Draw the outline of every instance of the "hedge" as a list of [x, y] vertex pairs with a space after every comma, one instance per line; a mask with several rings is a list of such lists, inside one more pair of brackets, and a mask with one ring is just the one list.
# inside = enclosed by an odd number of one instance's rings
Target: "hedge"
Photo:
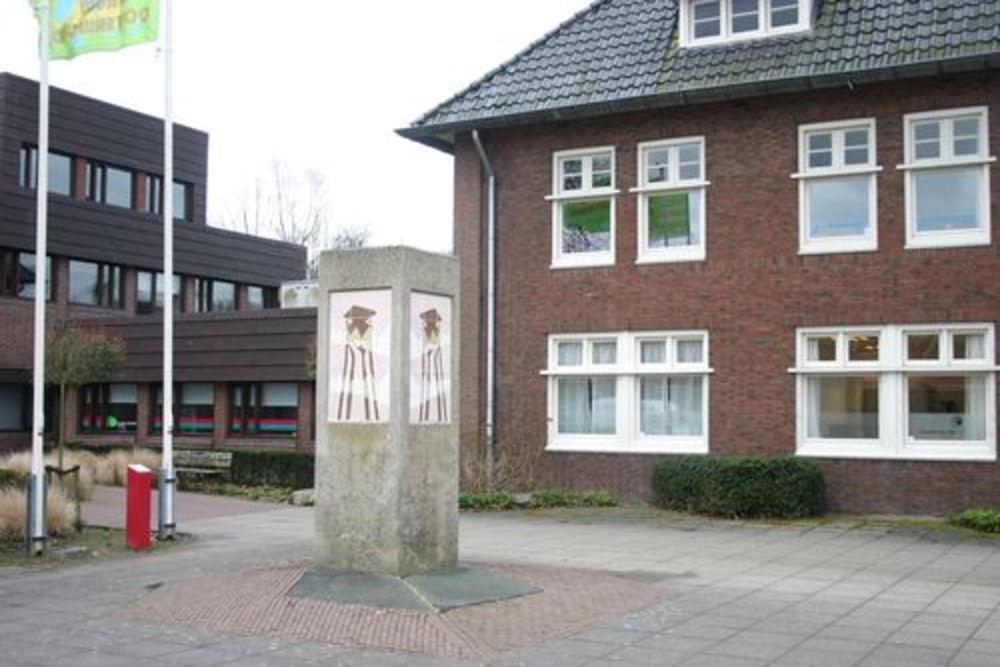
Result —
[[0, 469], [0, 489], [13, 488], [19, 488], [23, 486], [25, 481], [25, 476], [18, 472], [4, 469]]
[[985, 533], [1000, 533], [1000, 512], [989, 509], [982, 508], [980, 509], [971, 509], [949, 518], [949, 522], [955, 525]]
[[681, 456], [663, 460], [654, 470], [652, 485], [656, 503], [663, 508], [731, 518], [797, 518], [820, 515], [826, 508], [825, 482], [820, 468], [815, 462], [791, 457], [754, 457]]
[[313, 488], [315, 477], [315, 459], [313, 453], [245, 450], [247, 451], [234, 451], [231, 466], [231, 481], [236, 484], [251, 486], [264, 485], [297, 489]]

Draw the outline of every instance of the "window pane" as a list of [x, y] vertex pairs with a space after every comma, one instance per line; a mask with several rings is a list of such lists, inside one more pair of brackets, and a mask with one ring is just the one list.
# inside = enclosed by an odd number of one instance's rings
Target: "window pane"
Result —
[[976, 333], [969, 334], [957, 333], [952, 335], [953, 347], [953, 358], [957, 360], [972, 360], [985, 358], [985, 335]]
[[908, 378], [909, 400], [909, 437], [915, 440], [946, 441], [985, 441], [986, 419], [986, 382], [982, 376], [912, 376]]
[[264, 292], [262, 287], [252, 285], [247, 287], [247, 310], [264, 310]]
[[49, 175], [48, 192], [69, 196], [72, 189], [72, 160], [68, 156], [52, 153], [50, 151], [48, 169]]
[[720, 4], [719, 0], [710, 0], [693, 5], [693, 29], [695, 39], [712, 37], [720, 35], [721, 29], [721, 21]]
[[[35, 255], [31, 253], [23, 253], [18, 253], [17, 289], [16, 293], [18, 297], [28, 299], [34, 298], [37, 280]], [[45, 287], [46, 291], [45, 298], [51, 300], [52, 283], [51, 270], [51, 258], [46, 258], [46, 283]]]
[[677, 341], [677, 363], [703, 363], [703, 342], [699, 339], [695, 340], [681, 340]]
[[701, 190], [686, 192], [676, 192], [659, 195], [650, 195], [647, 199], [647, 244], [649, 248], [662, 248], [676, 246], [701, 245]]
[[703, 413], [703, 394], [702, 387], [703, 377], [646, 377], [641, 379], [640, 388], [640, 427], [642, 435], [702, 435]]
[[106, 190], [105, 203], [112, 205], [128, 208], [132, 208], [132, 174], [128, 171], [112, 167], [108, 167], [105, 174], [106, 182]]
[[807, 143], [808, 147], [808, 168], [820, 168], [831, 167], [833, 163], [832, 133], [828, 132], [821, 133], [812, 133], [808, 135]]
[[932, 159], [940, 157], [940, 121], [927, 121], [913, 124], [914, 144], [914, 155], [915, 159]]
[[25, 385], [15, 384], [0, 384], [0, 431], [16, 431], [29, 430], [25, 421]]
[[37, 158], [37, 151], [34, 147], [26, 146], [22, 146], [19, 155], [19, 162], [18, 183], [22, 187], [36, 188]]
[[665, 341], [642, 341], [640, 344], [640, 358], [642, 363], [648, 363], [653, 364], [666, 362], [666, 345]]
[[864, 165], [869, 163], [868, 140], [869, 131], [866, 129], [857, 129], [844, 132], [844, 165]]
[[582, 342], [562, 342], [557, 344], [558, 362], [558, 366], [577, 366], [582, 365], [583, 359], [583, 346]]
[[149, 314], [154, 312], [154, 307], [158, 305], [162, 306], [162, 299], [157, 299], [154, 295], [154, 274], [150, 272], [142, 271], [137, 272], [137, 314]]
[[979, 121], [978, 117], [959, 118], [953, 121], [954, 151], [954, 156], [976, 156], [979, 152]]
[[103, 428], [108, 431], [131, 432], [136, 431], [137, 407], [137, 386], [133, 384], [112, 384], [108, 388], [107, 416]]
[[592, 343], [592, 364], [615, 364], [617, 361], [617, 346], [616, 342], [601, 341]]
[[848, 353], [850, 361], [859, 362], [877, 362], [879, 359], [879, 336], [875, 335], [851, 335], [848, 340]]
[[758, 29], [759, 17], [759, 10], [758, 6], [759, 0], [732, 0], [732, 33], [750, 32]]
[[175, 181], [173, 185], [173, 218], [180, 220], [186, 220], [189, 218], [190, 206], [190, 186]]
[[806, 195], [808, 199], [809, 233], [810, 238], [820, 238], [854, 236], [866, 236], [869, 228], [869, 201], [871, 176], [857, 176], [806, 181]]
[[298, 386], [293, 383], [264, 383], [261, 387], [261, 400], [259, 432], [264, 435], [292, 437], [297, 433], [298, 419]]
[[907, 342], [907, 358], [910, 360], [938, 360], [940, 357], [939, 338], [939, 334], [910, 334], [906, 336]]
[[979, 167], [920, 171], [914, 174], [916, 221], [917, 231], [936, 231], [956, 229], [974, 229], [980, 226], [982, 217], [981, 204], [982, 173]]
[[657, 148], [647, 150], [646, 155], [646, 173], [647, 183], [662, 183], [668, 181], [669, 177], [669, 148]]
[[856, 377], [814, 377], [807, 380], [807, 434], [809, 438], [870, 440], [879, 438], [879, 392], [877, 375]]
[[214, 427], [214, 386], [209, 383], [194, 383], [181, 385], [181, 404], [176, 426], [183, 435], [211, 434]]
[[615, 434], [616, 396], [616, 378], [594, 377], [592, 378], [559, 378], [558, 383], [558, 432], [568, 434]]
[[771, 0], [771, 26], [775, 28], [798, 24], [798, 4], [799, 0]]
[[74, 304], [89, 305], [100, 305], [99, 294], [98, 265], [93, 263], [70, 260], [69, 287], [69, 301]]
[[811, 336], [807, 338], [807, 360], [812, 361], [831, 362], [836, 361], [836, 337], [832, 336]]
[[567, 253], [590, 252], [609, 250], [611, 241], [610, 226], [611, 200], [597, 200], [599, 201], [567, 202], [562, 203], [562, 252]]
[[686, 144], [678, 148], [678, 157], [680, 165], [679, 170], [679, 180], [700, 180], [701, 176], [701, 146], [698, 144]]
[[145, 180], [146, 184], [145, 199], [143, 209], [146, 212], [158, 215], [161, 213], [162, 192], [161, 194], [162, 180], [159, 176], [146, 175]]
[[211, 310], [216, 311], [231, 311], [235, 310], [235, 284], [222, 281], [214, 281], [212, 292], [212, 305]]

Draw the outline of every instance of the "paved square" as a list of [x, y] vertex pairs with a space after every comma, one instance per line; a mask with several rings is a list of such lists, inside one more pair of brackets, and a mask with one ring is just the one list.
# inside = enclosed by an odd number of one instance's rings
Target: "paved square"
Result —
[[[253, 618], [253, 609], [215, 604], [219, 614], [212, 623], [183, 610], [205, 596], [236, 594], [229, 582], [262, 573], [289, 573], [284, 585], [275, 579], [271, 586], [290, 585], [313, 543], [311, 510], [261, 506], [262, 512], [182, 522], [182, 528], [199, 535], [194, 545], [152, 556], [53, 571], [0, 571], [0, 663], [13, 666], [322, 665], [696, 665], [1000, 665], [1000, 542], [848, 525], [790, 526], [664, 518], [652, 512], [526, 513], [462, 515], [461, 560], [486, 563], [505, 571], [542, 571], [626, 583], [651, 597], [636, 596], [628, 610], [582, 613], [571, 623], [555, 623], [553, 614], [521, 607], [505, 615], [489, 604], [467, 609], [475, 615], [449, 626], [449, 614], [433, 619], [434, 636], [459, 648], [429, 651], [413, 642], [415, 629], [402, 623], [380, 651], [347, 642], [331, 643], [325, 632], [346, 632], [345, 625], [307, 617], [295, 635], [263, 618], [250, 632], [225, 625], [236, 617]], [[374, 609], [356, 629], [376, 633], [385, 629]], [[210, 516], [212, 499], [191, 498]], [[201, 582], [201, 594], [172, 595]]]

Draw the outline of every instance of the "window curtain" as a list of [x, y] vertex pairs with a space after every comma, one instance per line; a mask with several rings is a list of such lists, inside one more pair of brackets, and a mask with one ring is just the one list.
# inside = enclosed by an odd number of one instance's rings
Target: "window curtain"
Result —
[[597, 377], [593, 378], [559, 378], [558, 383], [558, 432], [568, 434], [615, 434], [616, 414], [616, 378]]
[[640, 387], [640, 430], [645, 435], [702, 435], [703, 395], [701, 377], [681, 377], [668, 377], [643, 378]]

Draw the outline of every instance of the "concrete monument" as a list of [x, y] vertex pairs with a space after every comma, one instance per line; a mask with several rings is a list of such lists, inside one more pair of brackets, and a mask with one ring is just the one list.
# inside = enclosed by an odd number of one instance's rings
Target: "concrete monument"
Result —
[[333, 571], [405, 576], [454, 568], [457, 564], [458, 482], [457, 377], [457, 328], [450, 319], [458, 310], [459, 267], [457, 258], [398, 247], [324, 252], [320, 259], [318, 352], [317, 363], [316, 523], [323, 566]]

